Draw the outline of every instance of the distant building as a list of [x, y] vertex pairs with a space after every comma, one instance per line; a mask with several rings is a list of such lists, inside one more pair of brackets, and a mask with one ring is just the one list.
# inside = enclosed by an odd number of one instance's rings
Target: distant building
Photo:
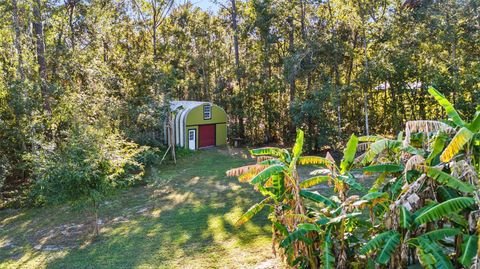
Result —
[[209, 147], [224, 145], [227, 143], [227, 122], [228, 118], [226, 112], [220, 107], [214, 104], [208, 102], [188, 101], [171, 101], [170, 108], [172, 112], [172, 129], [169, 133], [167, 122], [165, 124], [165, 141], [170, 142], [172, 138], [170, 134], [172, 132], [174, 141], [177, 147], [187, 148], [193, 150]]
[[[410, 82], [406, 84], [406, 88], [413, 89], [421, 89], [422, 87], [422, 82]], [[377, 90], [385, 90], [390, 88], [390, 86], [389, 82], [385, 82], [385, 83], [380, 84], [373, 89]]]

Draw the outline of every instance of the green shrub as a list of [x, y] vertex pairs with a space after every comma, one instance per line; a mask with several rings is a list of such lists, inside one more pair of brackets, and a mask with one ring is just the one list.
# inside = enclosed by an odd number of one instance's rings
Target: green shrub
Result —
[[[44, 146], [33, 154], [29, 155], [27, 159], [31, 162], [33, 168], [34, 184], [32, 194], [34, 201], [37, 205], [44, 204], [55, 204], [63, 202], [82, 202], [91, 207], [96, 219], [98, 218], [98, 209], [101, 201], [116, 189], [128, 186], [140, 179], [144, 172], [144, 165], [138, 162], [137, 157], [147, 149], [125, 140], [118, 134], [109, 134], [104, 130], [95, 129], [89, 126], [82, 128], [75, 128], [68, 137], [55, 147]], [[95, 233], [98, 234], [98, 227], [95, 227]]]

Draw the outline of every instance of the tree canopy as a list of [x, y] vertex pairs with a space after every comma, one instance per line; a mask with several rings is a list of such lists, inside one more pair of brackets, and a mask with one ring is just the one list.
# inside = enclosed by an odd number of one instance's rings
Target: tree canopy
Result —
[[396, 0], [329, 0], [323, 1], [301, 0], [229, 0], [217, 2], [222, 6], [216, 13], [204, 11], [188, 1], [160, 0], [91, 1], [85, 0], [8, 0], [0, 3], [0, 154], [0, 180], [29, 182], [37, 179], [35, 167], [42, 164], [27, 156], [73, 151], [68, 141], [86, 141], [78, 136], [88, 136], [88, 130], [95, 130], [96, 143], [106, 143], [111, 135], [140, 145], [159, 146], [163, 135], [162, 119], [166, 102], [173, 99], [211, 101], [225, 108], [230, 117], [229, 138], [238, 137], [251, 144], [291, 141], [298, 127], [305, 131], [304, 151], [318, 151], [328, 146], [337, 147], [352, 134], [396, 134], [410, 120], [441, 118], [444, 110], [427, 95], [428, 86], [433, 85], [449, 98], [464, 118], [472, 118], [480, 99], [480, 6], [477, 0], [404, 1]]

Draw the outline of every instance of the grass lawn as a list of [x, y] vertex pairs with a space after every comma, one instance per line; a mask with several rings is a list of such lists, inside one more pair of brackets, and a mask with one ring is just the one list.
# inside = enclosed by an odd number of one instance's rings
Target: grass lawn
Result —
[[248, 184], [241, 184], [234, 178], [225, 178], [225, 170], [251, 162], [242, 152], [231, 152], [226, 149], [217, 149], [197, 152], [180, 159], [177, 166], [171, 165], [151, 168], [146, 177], [147, 184], [119, 192], [105, 202], [101, 209], [101, 237], [93, 242], [90, 237], [93, 220], [89, 214], [66, 205], [54, 207], [0, 211], [0, 268], [256, 268], [270, 268], [278, 266], [278, 261], [273, 256], [271, 249], [270, 227], [265, 218], [266, 213], [255, 217], [252, 221], [238, 229], [233, 227], [235, 220], [247, 209], [261, 198]]

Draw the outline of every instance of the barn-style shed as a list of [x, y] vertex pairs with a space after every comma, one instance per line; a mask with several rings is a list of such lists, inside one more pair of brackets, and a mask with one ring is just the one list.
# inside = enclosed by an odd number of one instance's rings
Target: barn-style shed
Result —
[[165, 141], [170, 142], [171, 134], [173, 135], [176, 146], [195, 150], [201, 148], [216, 146], [225, 145], [227, 141], [227, 114], [222, 108], [214, 104], [208, 102], [188, 101], [172, 101], [170, 105], [172, 115], [170, 123], [171, 129], [169, 133], [169, 124], [165, 124]]

